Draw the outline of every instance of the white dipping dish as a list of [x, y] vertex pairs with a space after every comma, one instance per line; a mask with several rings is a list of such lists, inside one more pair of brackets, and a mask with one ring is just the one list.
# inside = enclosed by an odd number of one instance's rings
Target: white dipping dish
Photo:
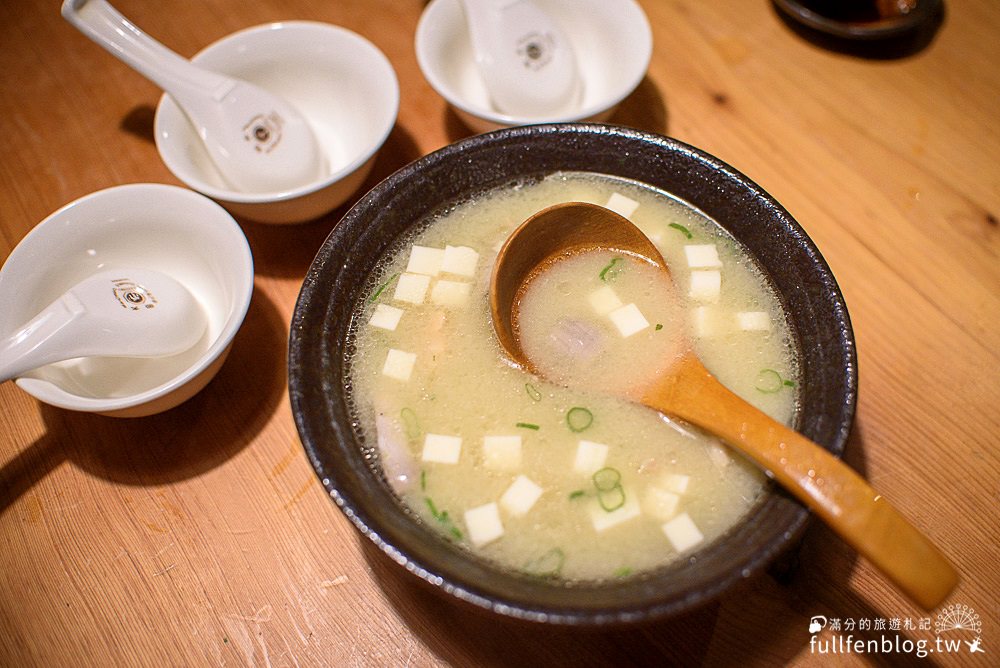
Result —
[[0, 271], [0, 337], [6, 337], [78, 281], [97, 272], [118, 267], [142, 267], [166, 273], [186, 287], [203, 307], [209, 325], [200, 340], [190, 349], [172, 357], [154, 358], [89, 357], [51, 364], [32, 371], [15, 381], [21, 389], [44, 403], [67, 409], [123, 417], [145, 416], [173, 408], [201, 390], [221, 367], [248, 309], [253, 289], [253, 260], [246, 237], [232, 216], [208, 198], [181, 187], [158, 184], [130, 184], [97, 191], [60, 208], [36, 226], [14, 249]]
[[169, 95], [161, 97], [154, 120], [155, 145], [168, 169], [186, 185], [218, 201], [235, 215], [263, 223], [298, 223], [318, 218], [345, 202], [362, 184], [372, 168], [377, 153], [395, 124], [399, 103], [399, 88], [395, 72], [385, 55], [362, 36], [338, 26], [314, 22], [295, 21], [269, 24], [245, 29], [213, 43], [191, 59], [201, 67], [251, 82], [288, 100], [311, 123], [328, 163], [322, 178], [298, 188], [271, 192], [238, 192], [225, 185], [189, 120]]
[[571, 112], [555, 117], [518, 116], [502, 113], [493, 106], [477, 65], [460, 0], [432, 0], [425, 9], [417, 26], [415, 44], [418, 63], [427, 81], [452, 107], [462, 121], [478, 133], [505, 127], [546, 122], [594, 122], [608, 119], [620, 103], [639, 85], [646, 73], [652, 54], [652, 32], [646, 15], [634, 0], [536, 0], [537, 4], [557, 21], [571, 42], [576, 57], [583, 88], [578, 107]]

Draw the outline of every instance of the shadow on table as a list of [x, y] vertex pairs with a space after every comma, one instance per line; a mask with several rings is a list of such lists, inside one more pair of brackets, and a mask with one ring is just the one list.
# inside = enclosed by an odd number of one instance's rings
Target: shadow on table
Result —
[[[757, 659], [756, 663], [782, 665], [799, 656], [815, 654], [832, 663], [848, 660], [830, 652], [821, 653], [822, 643], [812, 647], [809, 623], [813, 616], [821, 615], [830, 620], [886, 620], [907, 616], [904, 610], [874, 609], [850, 581], [860, 557], [820, 521], [813, 519], [800, 545], [772, 566], [768, 575], [747, 583], [746, 589], [721, 601], [709, 664], [722, 665], [736, 653], [749, 660]], [[932, 656], [923, 657], [896, 651], [886, 653], [881, 651], [883, 636], [895, 647], [907, 642], [915, 644], [922, 639], [904, 631], [853, 628], [834, 633], [827, 629], [817, 635], [817, 641], [829, 641], [837, 636], [879, 645], [879, 652], [863, 652], [865, 664], [875, 666], [939, 666]], [[860, 425], [856, 423], [845, 449], [844, 461], [863, 476], [867, 473], [864, 440]], [[887, 580], [883, 587], [892, 588]]]
[[[383, 592], [403, 622], [435, 654], [451, 665], [504, 666], [642, 666], [689, 665], [732, 666], [736, 661], [758, 665], [783, 665], [811, 652], [809, 622], [813, 615], [847, 619], [889, 619], [902, 616], [903, 610], [875, 610], [851, 588], [850, 582], [858, 556], [830, 531], [815, 521], [799, 545], [773, 564], [767, 573], [740, 584], [722, 599], [675, 618], [613, 628], [570, 628], [522, 622], [486, 612], [446, 595], [399, 567], [370, 541], [359, 539], [363, 552]], [[883, 666], [935, 665], [933, 658], [897, 653], [865, 653], [869, 665]], [[856, 427], [846, 447], [845, 460], [856, 470], [865, 474], [864, 450], [860, 430]], [[882, 637], [917, 642], [903, 631], [853, 630], [853, 638], [864, 641], [880, 641]], [[828, 654], [826, 658], [836, 661], [838, 657]]]
[[220, 466], [249, 444], [265, 425], [277, 406], [286, 386], [286, 333], [284, 323], [277, 309], [264, 293], [256, 290], [243, 326], [235, 338], [230, 354], [218, 374], [199, 394], [177, 407], [161, 414], [140, 418], [115, 418], [42, 406], [42, 416], [48, 431], [0, 470], [0, 514], [57, 466], [67, 461], [96, 476], [119, 483], [131, 485], [157, 485], [190, 478]]
[[[661, 94], [654, 82], [646, 75], [632, 93], [623, 100], [607, 122], [611, 124], [625, 126], [660, 134], [667, 134], [669, 125], [668, 112]], [[449, 140], [453, 142], [475, 135], [476, 131], [468, 127], [448, 104], [445, 108], [443, 120]]]
[[665, 623], [604, 629], [561, 627], [525, 622], [495, 615], [445, 595], [403, 570], [368, 540], [363, 540], [362, 549], [379, 585], [403, 622], [432, 651], [450, 665], [548, 667], [699, 665], [712, 637], [718, 605], [713, 604]]

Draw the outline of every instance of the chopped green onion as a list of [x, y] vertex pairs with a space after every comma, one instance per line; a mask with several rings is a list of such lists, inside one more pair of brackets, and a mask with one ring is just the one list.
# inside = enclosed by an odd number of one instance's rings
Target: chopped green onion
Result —
[[565, 562], [565, 554], [561, 548], [556, 547], [536, 558], [526, 563], [523, 570], [532, 575], [542, 577], [559, 575]]
[[522, 428], [534, 430], [539, 430], [540, 426], [536, 424], [523, 422], [519, 422], [515, 424], [517, 428]]
[[456, 527], [450, 518], [447, 511], [439, 511], [430, 497], [425, 496], [424, 499], [433, 517], [448, 529], [450, 534], [458, 539], [462, 539], [463, 535], [461, 531]]
[[609, 490], [601, 490], [598, 494], [598, 501], [601, 507], [607, 512], [611, 512], [620, 508], [625, 504], [625, 493], [623, 488], [619, 483]]
[[595, 486], [599, 491], [609, 491], [620, 485], [621, 477], [620, 472], [616, 469], [610, 467], [606, 467], [599, 470], [593, 474], [592, 479]]
[[400, 274], [397, 272], [390, 276], [387, 280], [377, 287], [373, 294], [369, 297], [368, 302], [369, 304], [375, 302], [392, 281], [396, 279]]
[[419, 437], [421, 433], [419, 422], [415, 412], [411, 409], [405, 406], [400, 412], [400, 416], [403, 421], [405, 433], [411, 440]]
[[525, 383], [525, 390], [528, 395], [532, 400], [537, 402], [541, 400], [542, 396], [539, 390], [534, 386], [530, 383]]
[[594, 417], [591, 411], [583, 407], [573, 407], [566, 413], [566, 421], [570, 430], [576, 433], [582, 432], [592, 425]]
[[627, 577], [632, 574], [633, 570], [632, 567], [624, 566], [617, 569], [613, 572], [614, 577], [622, 578]]
[[680, 224], [676, 223], [670, 223], [669, 227], [673, 228], [681, 232], [688, 239], [694, 238], [693, 237], [692, 233], [684, 226]]
[[421, 491], [425, 491], [426, 489], [426, 470], [421, 470], [420, 479], [420, 485]]
[[779, 392], [783, 386], [794, 387], [794, 382], [783, 378], [778, 372], [772, 369], [764, 369], [759, 372], [754, 388], [763, 393], [771, 394]]
[[603, 268], [599, 275], [600, 280], [604, 282], [609, 282], [614, 280], [622, 269], [616, 265], [625, 261], [619, 257], [615, 257]]
[[621, 482], [621, 475], [618, 470], [610, 467], [605, 467], [594, 473], [592, 477], [593, 484], [598, 491], [598, 502], [605, 511], [610, 512], [623, 506], [625, 502], [625, 494]]
[[569, 498], [570, 500], [574, 500], [581, 497], [585, 495], [585, 491], [583, 490], [575, 490], [569, 494]]
[[662, 324], [658, 323], [655, 326], [655, 330], [658, 331], [662, 330], [663, 326]]

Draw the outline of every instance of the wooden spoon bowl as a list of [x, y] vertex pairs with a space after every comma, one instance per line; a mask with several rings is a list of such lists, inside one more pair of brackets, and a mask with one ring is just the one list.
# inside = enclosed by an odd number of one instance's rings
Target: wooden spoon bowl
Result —
[[[939, 604], [957, 584], [958, 574], [937, 548], [884, 498], [847, 465], [804, 436], [774, 420], [726, 388], [704, 366], [689, 343], [680, 359], [661, 374], [651, 386], [627, 394], [627, 398], [670, 416], [683, 420], [719, 437], [750, 459], [815, 513], [857, 551], [866, 557], [913, 600], [928, 610]], [[668, 272], [667, 264], [650, 240], [627, 219], [605, 208], [586, 203], [572, 202], [549, 207], [535, 214], [513, 232], [499, 252], [491, 276], [490, 303], [492, 319], [499, 343], [513, 361], [529, 371], [538, 372], [520, 345], [515, 324], [519, 293], [541, 264], [578, 251], [599, 248], [639, 255]]]

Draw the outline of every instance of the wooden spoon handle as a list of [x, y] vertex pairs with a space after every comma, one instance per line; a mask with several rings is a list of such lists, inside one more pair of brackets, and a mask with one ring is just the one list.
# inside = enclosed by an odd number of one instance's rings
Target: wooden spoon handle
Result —
[[937, 606], [957, 584], [958, 574], [938, 549], [860, 476], [844, 463], [810, 440], [772, 419], [727, 389], [692, 355], [681, 361], [681, 368], [671, 379], [648, 391], [639, 399], [646, 405], [694, 424], [720, 437], [754, 461], [785, 488], [817, 514], [850, 545], [874, 564], [905, 593], [927, 610]]

